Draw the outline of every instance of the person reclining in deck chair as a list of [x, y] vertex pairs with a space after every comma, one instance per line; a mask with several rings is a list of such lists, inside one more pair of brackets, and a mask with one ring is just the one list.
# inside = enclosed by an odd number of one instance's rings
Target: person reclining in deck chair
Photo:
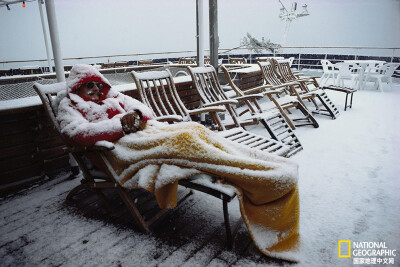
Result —
[[115, 149], [107, 152], [107, 159], [110, 163], [121, 186], [128, 188], [143, 188], [154, 193], [160, 208], [176, 206], [178, 181], [200, 173], [208, 174], [219, 178], [221, 182], [234, 186], [237, 192], [242, 216], [256, 245], [265, 255], [293, 261], [297, 260], [299, 237], [299, 199], [297, 187], [298, 173], [298, 165], [291, 160], [254, 149], [230, 141], [216, 134], [200, 124], [193, 122], [185, 122], [174, 124], [166, 124], [152, 120], [152, 112], [148, 107], [136, 100], [113, 90], [108, 80], [96, 69], [89, 65], [74, 65], [67, 80], [67, 96], [62, 99], [59, 105], [57, 118], [60, 123], [62, 133], [76, 146], [90, 146], [100, 141], [114, 142]]

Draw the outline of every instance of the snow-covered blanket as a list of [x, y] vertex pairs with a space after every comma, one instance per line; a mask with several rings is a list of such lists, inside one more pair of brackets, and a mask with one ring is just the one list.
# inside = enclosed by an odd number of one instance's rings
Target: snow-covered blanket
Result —
[[298, 249], [299, 199], [297, 187], [298, 173], [298, 166], [290, 160], [234, 143], [221, 137], [199, 124], [191, 122], [171, 125], [161, 123], [154, 121], [148, 121], [146, 128], [142, 131], [124, 136], [115, 142], [115, 149], [109, 152], [108, 158], [122, 186], [126, 188], [143, 188], [154, 193], [160, 207], [175, 207], [177, 203], [177, 191], [178, 181], [200, 173], [210, 174], [235, 187], [237, 191], [242, 216], [256, 245], [265, 255], [295, 261]]

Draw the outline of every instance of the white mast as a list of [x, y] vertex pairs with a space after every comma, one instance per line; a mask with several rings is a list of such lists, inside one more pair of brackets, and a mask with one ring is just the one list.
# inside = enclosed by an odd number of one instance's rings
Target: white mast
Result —
[[292, 7], [290, 12], [288, 11], [281, 1], [282, 0], [279, 0], [282, 6], [279, 16], [281, 20], [286, 21], [285, 29], [282, 37], [281, 46], [284, 46], [286, 42], [287, 35], [292, 21], [299, 17], [308, 16], [309, 14], [308, 9], [307, 11], [307, 6], [305, 3], [302, 7], [303, 9], [301, 13], [297, 13], [297, 4], [296, 2], [292, 3]]

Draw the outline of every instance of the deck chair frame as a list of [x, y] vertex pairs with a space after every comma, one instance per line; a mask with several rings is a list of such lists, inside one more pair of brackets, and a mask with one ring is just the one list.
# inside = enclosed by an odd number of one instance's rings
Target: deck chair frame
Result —
[[[150, 233], [150, 226], [171, 209], [162, 209], [150, 218], [145, 219], [130, 196], [127, 189], [120, 186], [116, 181], [115, 177], [116, 175], [104, 152], [114, 149], [114, 147], [110, 142], [106, 145], [97, 144], [93, 146], [82, 149], [78, 149], [68, 143], [68, 142], [61, 133], [60, 127], [56, 118], [58, 101], [56, 99], [56, 95], [65, 92], [65, 83], [61, 83], [49, 85], [42, 85], [35, 82], [34, 88], [42, 101], [45, 110], [48, 117], [64, 142], [66, 146], [66, 151], [72, 154], [82, 172], [83, 177], [81, 184], [72, 189], [67, 196], [67, 200], [71, 201], [76, 194], [83, 190], [90, 190], [97, 194], [104, 203], [108, 211], [114, 212], [107, 198], [101, 190], [111, 188], [115, 189], [139, 228], [144, 233]], [[179, 184], [191, 189], [201, 191], [222, 199], [224, 203], [223, 204], [225, 224], [227, 231], [227, 246], [231, 249], [233, 240], [233, 235], [238, 227], [237, 225], [232, 232], [231, 229], [228, 215], [228, 211], [226, 203], [235, 197], [235, 195], [219, 191], [211, 183], [204, 179], [204, 175], [195, 175], [189, 179], [180, 181]], [[103, 161], [106, 173], [96, 171], [102, 175], [96, 176], [90, 171], [83, 157], [85, 152], [94, 152], [98, 154]], [[193, 193], [191, 192], [178, 199], [178, 203], [180, 203]], [[202, 178], [200, 183], [198, 178]]]
[[[230, 128], [235, 127], [244, 128], [247, 126], [261, 123], [266, 129], [271, 137], [276, 140], [280, 141], [289, 146], [294, 153], [302, 149], [300, 142], [285, 119], [279, 111], [271, 112], [263, 111], [257, 101], [257, 99], [264, 98], [263, 94], [254, 94], [240, 95], [237, 97], [232, 99], [227, 96], [221, 87], [215, 70], [212, 66], [207, 67], [200, 67], [194, 68], [188, 67], [192, 77], [193, 82], [199, 94], [204, 107], [224, 105], [233, 121], [233, 124], [225, 124], [224, 127]], [[246, 106], [243, 112], [239, 113], [236, 110], [235, 106], [240, 103]], [[221, 120], [218, 124], [222, 124]]]
[[[191, 116], [206, 113], [210, 114], [214, 118], [218, 117], [217, 112], [224, 112], [225, 108], [221, 106], [206, 107], [198, 109], [188, 110], [182, 101], [177, 91], [172, 75], [168, 69], [163, 71], [152, 71], [139, 73], [134, 71], [131, 72], [137, 88], [141, 102], [145, 104], [153, 110], [153, 114], [156, 120], [169, 123], [177, 123], [187, 121], [192, 121]], [[221, 136], [232, 141], [282, 156], [288, 154], [288, 149], [282, 143], [253, 134], [241, 129], [232, 129], [216, 132]], [[217, 189], [213, 189], [213, 185], [219, 178], [208, 176], [208, 180], [202, 180], [207, 182], [207, 186], [196, 184], [196, 180], [183, 180], [179, 183], [186, 187], [200, 191], [209, 194], [222, 200], [225, 227], [227, 236], [227, 242], [228, 248], [232, 248], [232, 243], [240, 222], [231, 230], [229, 219], [228, 204], [236, 195], [229, 195]]]
[[[312, 111], [315, 114], [330, 116], [332, 119], [336, 119], [338, 115], [339, 117], [339, 112], [337, 108], [334, 104], [330, 99], [322, 87], [320, 87], [316, 79], [318, 78], [317, 76], [303, 77], [297, 77], [292, 71], [290, 67], [289, 61], [285, 60], [278, 61], [273, 59], [270, 59], [271, 64], [276, 64], [276, 69], [280, 76], [283, 82], [297, 82], [302, 86], [298, 87], [303, 90], [298, 94], [304, 99], [309, 99], [314, 105], [317, 109]], [[315, 98], [317, 98], [324, 108], [321, 108], [315, 101]], [[314, 86], [314, 90], [309, 88], [310, 85]]]

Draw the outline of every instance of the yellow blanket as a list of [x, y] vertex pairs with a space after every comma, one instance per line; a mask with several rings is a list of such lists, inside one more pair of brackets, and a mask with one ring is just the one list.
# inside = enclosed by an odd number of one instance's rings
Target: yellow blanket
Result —
[[211, 174], [236, 187], [242, 216], [250, 233], [256, 245], [265, 255], [283, 259], [296, 261], [298, 248], [299, 200], [297, 187], [298, 171], [297, 165], [290, 160], [234, 143], [219, 136], [199, 124], [191, 122], [168, 125], [153, 121], [149, 121], [145, 130], [124, 137], [115, 142], [116, 149], [110, 152], [109, 159], [119, 179], [120, 184], [127, 188], [143, 188], [154, 193], [160, 207], [176, 207], [178, 181], [199, 173]]

